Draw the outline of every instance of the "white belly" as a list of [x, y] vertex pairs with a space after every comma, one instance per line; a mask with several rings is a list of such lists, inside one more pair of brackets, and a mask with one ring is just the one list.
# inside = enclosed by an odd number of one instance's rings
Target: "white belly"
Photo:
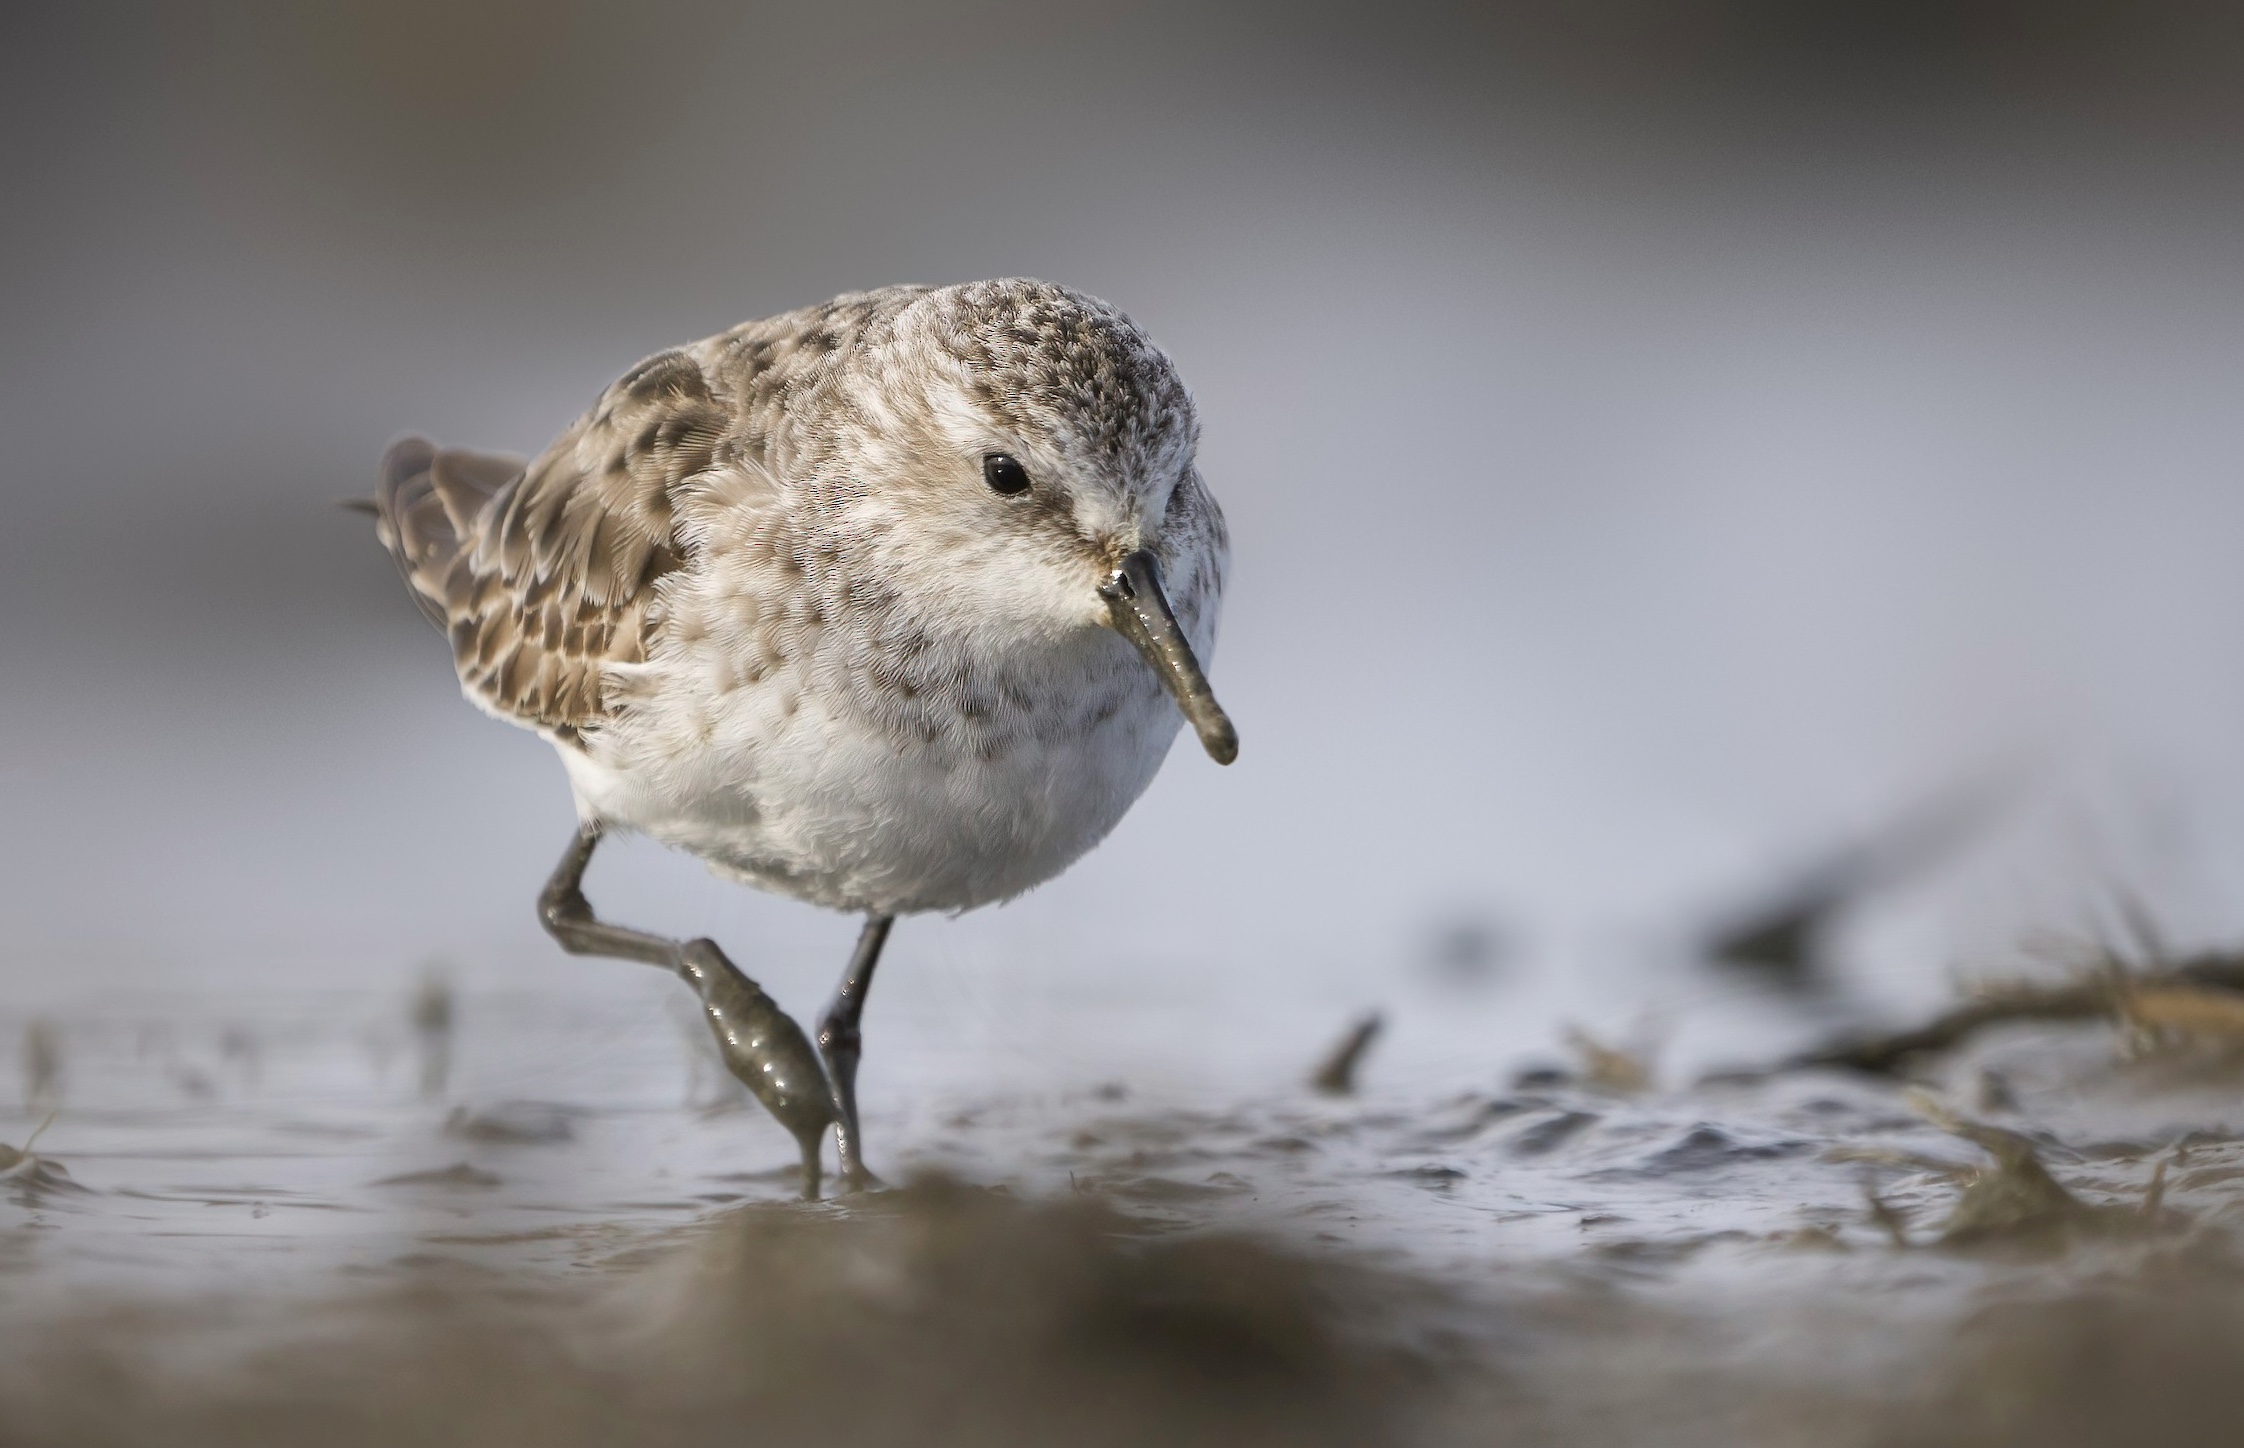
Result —
[[853, 911], [959, 911], [1011, 897], [1055, 876], [1107, 834], [1151, 781], [1183, 721], [1151, 671], [1119, 638], [1102, 631], [1035, 671], [1034, 681], [985, 718], [923, 707], [901, 718], [860, 679], [815, 689], [791, 672], [730, 689], [673, 674], [647, 704], [592, 740], [590, 751], [558, 746], [585, 814], [694, 853], [719, 872], [824, 906]]

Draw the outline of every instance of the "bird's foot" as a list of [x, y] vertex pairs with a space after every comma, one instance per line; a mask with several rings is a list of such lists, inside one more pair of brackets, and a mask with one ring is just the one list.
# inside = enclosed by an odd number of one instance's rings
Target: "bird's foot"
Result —
[[821, 1173], [820, 1155], [824, 1132], [836, 1119], [831, 1090], [818, 1054], [807, 1035], [756, 983], [747, 977], [709, 939], [695, 939], [679, 948], [676, 972], [697, 991], [727, 1067], [795, 1138], [802, 1150], [805, 1199], [818, 1197]]
[[842, 1192], [849, 1194], [885, 1190], [888, 1184], [860, 1161], [845, 1160], [837, 1166], [837, 1176]]

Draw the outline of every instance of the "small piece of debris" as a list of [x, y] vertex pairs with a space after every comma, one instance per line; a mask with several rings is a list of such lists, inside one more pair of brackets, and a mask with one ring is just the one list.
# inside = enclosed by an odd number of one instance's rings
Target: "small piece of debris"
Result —
[[1543, 1064], [1525, 1067], [1515, 1072], [1510, 1083], [1513, 1089], [1524, 1091], [1548, 1090], [1562, 1088], [1573, 1084], [1574, 1078], [1571, 1072], [1560, 1066]]
[[2140, 974], [2105, 952], [2077, 964], [2072, 978], [2054, 984], [2023, 980], [1983, 982], [1965, 1000], [1918, 1026], [1888, 1034], [1844, 1036], [1788, 1061], [1787, 1068], [1837, 1067], [1885, 1075], [1897, 1075], [1922, 1058], [1951, 1051], [1991, 1027], [2023, 1021], [2061, 1022], [2115, 1019], [2131, 1029], [2135, 1046], [2189, 1038], [2217, 1041], [2227, 1048], [2244, 1044], [2244, 954], [2210, 953]]
[[1581, 1062], [1581, 1083], [1590, 1089], [1611, 1095], [1637, 1095], [1648, 1089], [1653, 1081], [1647, 1050], [1633, 1051], [1606, 1045], [1578, 1026], [1567, 1026], [1564, 1040]]
[[2162, 1157], [2155, 1165], [2152, 1176], [2146, 1187], [2140, 1212], [2145, 1222], [2156, 1223], [2163, 1207], [2168, 1160]]
[[574, 1139], [573, 1113], [564, 1107], [532, 1103], [516, 1103], [478, 1112], [456, 1106], [447, 1117], [443, 1128], [446, 1135], [477, 1142], [514, 1145], [566, 1143]]
[[59, 1098], [62, 1064], [62, 1057], [59, 1033], [52, 1023], [43, 1019], [34, 1019], [25, 1028], [23, 1055], [27, 1103], [35, 1107], [52, 1102]]
[[2196, 1050], [2221, 1056], [2244, 1053], [2244, 993], [2215, 987], [2175, 984], [2121, 989], [2115, 1007], [2124, 1028], [2126, 1054], [2139, 1057]]
[[441, 970], [433, 967], [423, 976], [410, 1005], [409, 1020], [415, 1035], [419, 1057], [419, 1087], [423, 1097], [436, 1098], [445, 1094], [450, 1072], [455, 1018], [455, 998], [449, 980]]
[[1798, 1250], [1829, 1251], [1847, 1251], [1847, 1246], [1835, 1227], [1817, 1224], [1772, 1234], [1771, 1240], [1779, 1245]]
[[378, 1179], [373, 1186], [431, 1185], [482, 1188], [496, 1187], [503, 1184], [501, 1177], [465, 1162], [459, 1162], [447, 1167], [400, 1174]]
[[0, 1142], [0, 1181], [35, 1190], [41, 1189], [83, 1192], [87, 1189], [75, 1182], [61, 1162], [33, 1153], [32, 1148], [55, 1118], [51, 1113], [31, 1134], [21, 1149]]
[[40, 1126], [34, 1129], [23, 1148], [19, 1149], [0, 1142], [0, 1177], [12, 1176], [29, 1169], [29, 1164], [38, 1161], [31, 1149], [55, 1118], [51, 1112]]
[[2018, 1108], [2018, 1101], [2010, 1080], [2002, 1071], [1989, 1067], [1978, 1072], [1977, 1091], [1979, 1109], [1986, 1111], [2015, 1112]]
[[1867, 1210], [1872, 1220], [1888, 1237], [1893, 1246], [1898, 1249], [1908, 1249], [1912, 1244], [1908, 1235], [1906, 1218], [1900, 1211], [1882, 1197], [1871, 1183], [1865, 1180], [1864, 1187]]
[[1513, 1137], [1510, 1146], [1512, 1154], [1519, 1156], [1539, 1156], [1555, 1150], [1601, 1118], [1590, 1112], [1568, 1111], [1546, 1118], [1526, 1128]]
[[[2047, 1171], [2032, 1140], [2016, 1132], [1963, 1118], [1921, 1090], [1910, 1092], [1910, 1103], [1937, 1126], [1981, 1148], [1993, 1159], [1990, 1166], [1955, 1168], [1954, 1175], [1962, 1184], [1962, 1194], [1940, 1232], [1943, 1245], [1967, 1244], [2075, 1228], [2104, 1232], [2134, 1230], [2141, 1226], [2147, 1214], [2139, 1208], [2098, 1207], [2078, 1199]], [[2154, 1184], [2162, 1201], [2162, 1177], [2154, 1174]]]
[[1310, 1078], [1312, 1088], [1327, 1095], [1348, 1095], [1354, 1092], [1357, 1069], [1383, 1027], [1383, 1016], [1375, 1010], [1359, 1019]]

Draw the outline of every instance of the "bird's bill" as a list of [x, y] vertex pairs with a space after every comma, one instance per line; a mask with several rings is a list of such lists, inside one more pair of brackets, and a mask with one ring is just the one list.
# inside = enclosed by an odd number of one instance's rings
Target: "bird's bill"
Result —
[[1150, 551], [1140, 549], [1125, 556], [1097, 589], [1108, 606], [1114, 628], [1135, 647], [1157, 673], [1196, 732], [1207, 754], [1219, 764], [1229, 764], [1237, 757], [1237, 731], [1217, 700], [1193, 651], [1178, 624], [1162, 587], [1157, 561]]

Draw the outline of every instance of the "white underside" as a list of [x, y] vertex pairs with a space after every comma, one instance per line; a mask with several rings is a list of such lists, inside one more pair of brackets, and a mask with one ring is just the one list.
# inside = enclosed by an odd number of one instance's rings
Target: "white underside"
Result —
[[658, 707], [636, 711], [596, 735], [589, 750], [558, 744], [583, 815], [699, 855], [717, 873], [835, 909], [882, 912], [961, 911], [1008, 898], [1056, 876], [1106, 835], [1151, 781], [1183, 721], [1150, 669], [1113, 635], [1088, 642], [1095, 664], [1079, 682], [1113, 695], [1118, 674], [1128, 681], [1112, 717], [1070, 729], [1018, 730], [999, 749], [953, 731], [906, 739], [837, 699], [779, 675], [751, 689], [665, 688]]

